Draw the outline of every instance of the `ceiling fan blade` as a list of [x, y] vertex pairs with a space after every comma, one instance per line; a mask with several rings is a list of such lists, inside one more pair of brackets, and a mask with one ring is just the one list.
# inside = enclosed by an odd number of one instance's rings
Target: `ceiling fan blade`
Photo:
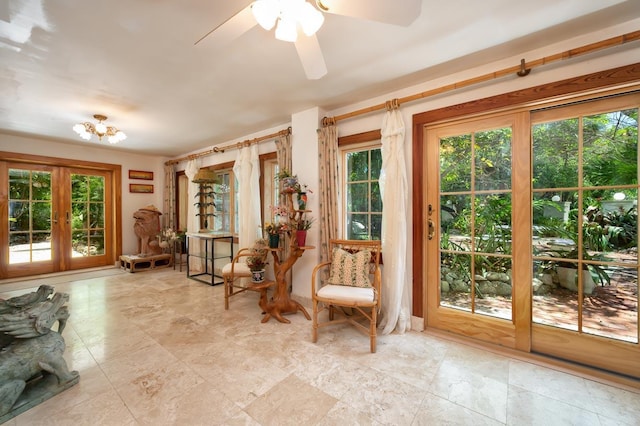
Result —
[[249, 5], [210, 31], [194, 43], [196, 45], [206, 39], [208, 43], [212, 43], [218, 46], [224, 45], [236, 39], [254, 27], [257, 23], [252, 13], [251, 7], [253, 3], [252, 1]]
[[327, 74], [327, 70], [323, 55], [318, 41], [316, 35], [308, 36], [299, 33], [295, 46], [299, 57], [302, 63], [306, 75], [308, 79], [313, 80], [319, 79]]
[[399, 1], [379, 0], [316, 0], [319, 9], [325, 12], [391, 24], [403, 26], [409, 26], [421, 13], [422, 0], [403, 0]]

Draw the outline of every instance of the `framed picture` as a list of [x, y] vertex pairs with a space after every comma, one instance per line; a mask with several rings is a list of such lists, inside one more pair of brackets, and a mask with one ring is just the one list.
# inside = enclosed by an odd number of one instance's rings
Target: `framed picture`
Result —
[[129, 184], [129, 189], [131, 193], [153, 193], [154, 191], [154, 186], [151, 184]]
[[151, 180], [153, 180], [153, 172], [151, 171], [130, 170], [129, 170], [129, 179]]

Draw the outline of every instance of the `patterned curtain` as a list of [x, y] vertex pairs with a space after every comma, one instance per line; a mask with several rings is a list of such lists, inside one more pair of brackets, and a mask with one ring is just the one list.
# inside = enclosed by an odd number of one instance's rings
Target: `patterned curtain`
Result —
[[338, 202], [340, 198], [339, 194], [338, 147], [338, 129], [333, 120], [327, 122], [324, 118], [322, 128], [318, 130], [319, 158], [319, 181], [320, 235], [320, 256], [322, 262], [328, 261], [330, 256], [329, 249], [329, 243], [330, 239], [339, 237], [339, 219], [337, 209]]
[[287, 170], [292, 171], [292, 156], [291, 139], [291, 135], [287, 134], [275, 140], [275, 141], [279, 170]]
[[175, 230], [176, 228], [176, 178], [175, 180], [176, 172], [176, 164], [164, 165], [164, 187], [163, 218], [163, 227]]
[[379, 181], [383, 203], [382, 228], [382, 254], [384, 261], [384, 266], [382, 270], [382, 312], [380, 325], [383, 334], [388, 334], [395, 330], [402, 333], [411, 329], [411, 280], [407, 279], [406, 261], [407, 257], [407, 231], [406, 218], [408, 198], [408, 188], [404, 150], [405, 126], [396, 101], [387, 105], [387, 111], [384, 117], [381, 131], [382, 135], [382, 165]]

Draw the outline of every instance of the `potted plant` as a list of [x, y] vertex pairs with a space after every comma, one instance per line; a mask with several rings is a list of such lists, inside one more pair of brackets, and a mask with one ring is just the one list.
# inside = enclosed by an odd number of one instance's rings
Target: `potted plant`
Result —
[[283, 224], [280, 222], [266, 222], [264, 228], [267, 233], [269, 242], [269, 248], [278, 248], [279, 246], [280, 233], [282, 232], [283, 228]]
[[200, 184], [200, 190], [195, 196], [199, 201], [195, 202], [194, 205], [200, 211], [195, 215], [203, 217], [203, 230], [207, 231], [209, 228], [209, 218], [215, 217], [215, 206], [216, 208], [215, 199], [216, 193], [213, 184]]
[[275, 177], [281, 184], [281, 188], [282, 192], [288, 193], [286, 192], [292, 193], [296, 192], [296, 187], [300, 187], [299, 186], [297, 175], [292, 175], [290, 171], [285, 168], [277, 173]]
[[257, 239], [251, 249], [251, 254], [246, 258], [246, 263], [250, 270], [252, 275], [252, 281], [257, 283], [264, 282], [264, 277], [265, 267], [267, 263], [266, 259], [268, 252], [268, 242], [264, 239]]
[[299, 248], [305, 246], [306, 240], [307, 232], [311, 227], [314, 220], [313, 218], [301, 217], [300, 219], [296, 220], [293, 227], [296, 231], [296, 241]]

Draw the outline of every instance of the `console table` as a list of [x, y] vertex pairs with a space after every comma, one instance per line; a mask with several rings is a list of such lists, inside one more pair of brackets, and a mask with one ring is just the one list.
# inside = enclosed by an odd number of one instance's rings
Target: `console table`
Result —
[[[233, 235], [229, 233], [208, 233], [186, 233], [186, 261], [187, 277], [207, 284], [213, 285], [222, 284], [223, 280], [221, 275], [217, 275], [215, 271], [215, 261], [219, 259], [224, 259], [228, 262], [233, 261]], [[222, 253], [216, 249], [216, 242], [228, 242], [229, 248]], [[204, 270], [196, 272], [192, 274], [192, 265], [194, 261], [203, 264]]]

